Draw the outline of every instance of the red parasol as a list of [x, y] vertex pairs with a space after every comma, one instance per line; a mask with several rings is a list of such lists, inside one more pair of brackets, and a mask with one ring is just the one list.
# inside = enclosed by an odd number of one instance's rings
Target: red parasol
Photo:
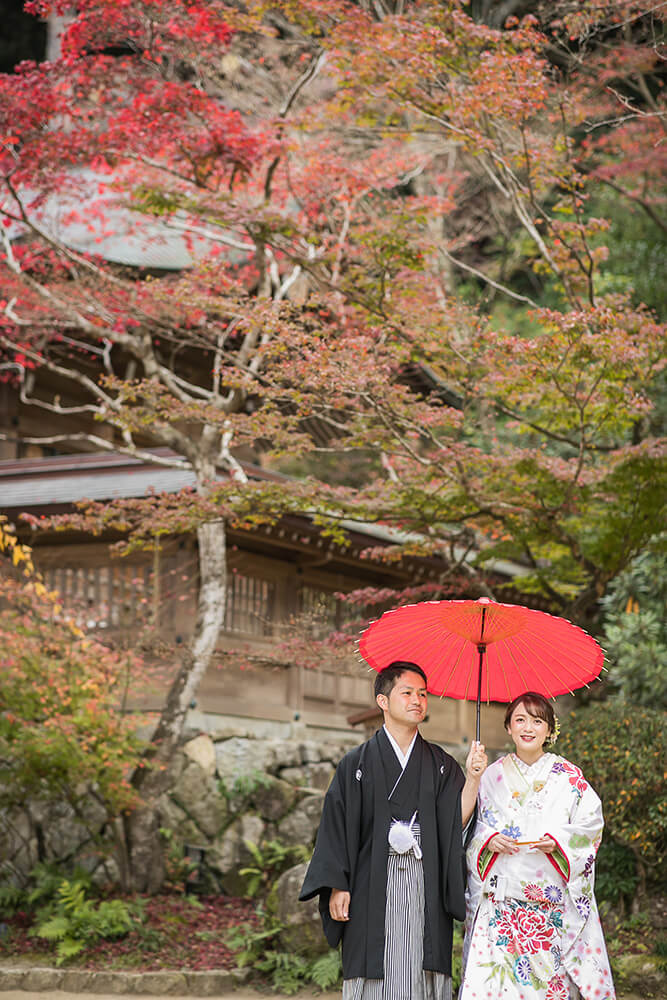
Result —
[[476, 739], [480, 739], [480, 701], [509, 702], [529, 689], [550, 697], [573, 692], [598, 677], [603, 667], [604, 654], [598, 643], [583, 630], [565, 619], [521, 606], [497, 603], [481, 597], [478, 601], [468, 600], [429, 601], [401, 607], [386, 612], [365, 630], [359, 641], [360, 654], [378, 672], [394, 660], [409, 660], [420, 665], [428, 677], [428, 690], [433, 694], [477, 702]]

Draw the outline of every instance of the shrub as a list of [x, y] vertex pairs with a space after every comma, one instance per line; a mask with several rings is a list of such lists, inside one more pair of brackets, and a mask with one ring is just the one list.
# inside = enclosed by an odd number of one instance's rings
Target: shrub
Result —
[[620, 907], [622, 912], [628, 909], [636, 892], [640, 881], [637, 860], [632, 849], [616, 842], [613, 838], [605, 835], [597, 856], [595, 878], [595, 889], [598, 902], [607, 902], [616, 907]]
[[608, 840], [616, 845], [613, 850], [608, 849], [601, 859], [608, 866], [609, 879], [617, 878], [620, 892], [622, 886], [629, 887], [631, 878], [627, 862], [619, 848], [631, 849], [637, 863], [638, 882], [641, 890], [646, 877], [655, 883], [659, 879], [660, 862], [667, 846], [667, 806], [663, 772], [667, 751], [667, 740], [662, 712], [611, 700], [604, 703], [591, 704], [572, 713], [563, 720], [562, 732], [557, 745], [558, 751], [579, 766], [602, 799]]

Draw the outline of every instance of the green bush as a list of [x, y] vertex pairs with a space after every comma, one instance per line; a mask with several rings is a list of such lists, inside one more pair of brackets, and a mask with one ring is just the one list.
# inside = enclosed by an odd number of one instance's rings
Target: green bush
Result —
[[667, 805], [663, 772], [667, 751], [667, 739], [663, 712], [611, 700], [604, 703], [594, 703], [571, 713], [562, 720], [562, 731], [556, 750], [579, 766], [602, 799], [605, 821], [605, 850], [600, 859], [603, 892], [612, 891], [612, 880], [617, 879], [619, 896], [628, 892], [632, 879], [627, 853], [631, 851], [637, 863], [637, 887], [646, 882], [659, 885], [661, 860], [667, 847]]
[[617, 843], [613, 838], [605, 836], [599, 850], [596, 861], [595, 878], [595, 890], [598, 903], [607, 902], [624, 910], [628, 910], [639, 885], [639, 875], [636, 857], [630, 848]]
[[610, 665], [609, 684], [629, 703], [667, 710], [667, 619], [664, 612], [667, 601], [667, 534], [658, 537], [614, 579], [601, 603], [605, 614], [603, 642]]

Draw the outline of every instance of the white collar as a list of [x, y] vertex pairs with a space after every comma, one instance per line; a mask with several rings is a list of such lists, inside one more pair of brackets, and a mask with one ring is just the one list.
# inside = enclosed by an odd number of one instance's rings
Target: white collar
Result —
[[394, 738], [388, 730], [385, 724], [383, 728], [397, 756], [402, 769], [403, 771], [407, 764], [416, 740], [417, 734], [417, 730], [406, 752], [404, 754], [403, 752]]

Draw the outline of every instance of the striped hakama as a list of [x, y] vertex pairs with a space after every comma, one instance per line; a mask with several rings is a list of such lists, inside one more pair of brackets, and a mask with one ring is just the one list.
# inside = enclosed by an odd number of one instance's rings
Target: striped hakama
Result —
[[[412, 850], [400, 855], [390, 846], [387, 867], [387, 885], [385, 923], [384, 979], [369, 979], [359, 978], [343, 980], [342, 1000], [452, 1000], [452, 979], [443, 973], [423, 970], [423, 947], [425, 914], [424, 881], [422, 861], [416, 858]], [[416, 840], [420, 842], [419, 826], [415, 822], [412, 827]]]

